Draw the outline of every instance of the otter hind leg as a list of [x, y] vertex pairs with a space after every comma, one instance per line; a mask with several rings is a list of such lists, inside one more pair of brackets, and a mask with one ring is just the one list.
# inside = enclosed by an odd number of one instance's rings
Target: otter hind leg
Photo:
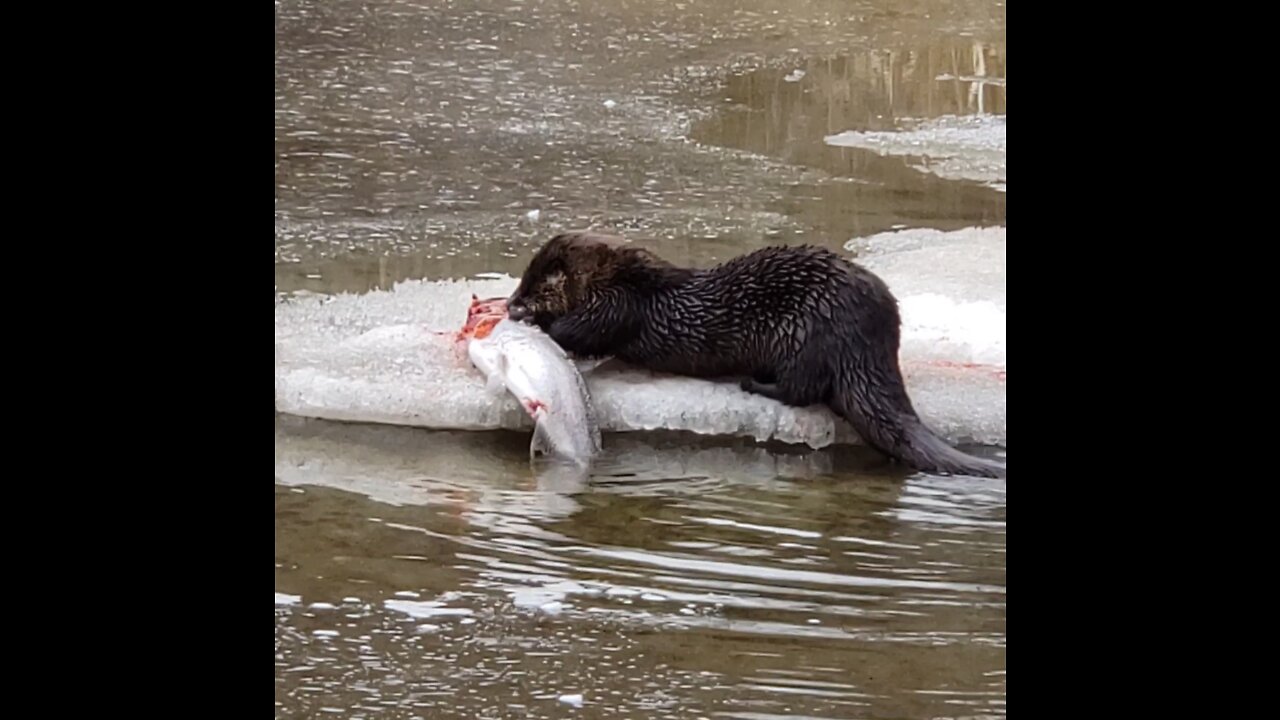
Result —
[[792, 362], [772, 373], [759, 373], [742, 382], [742, 388], [748, 392], [765, 396], [791, 406], [804, 407], [824, 402], [829, 393], [829, 385], [820, 365], [806, 365], [801, 357], [797, 362]]
[[776, 382], [762, 382], [754, 378], [749, 378], [741, 381], [741, 388], [748, 393], [756, 394], [785, 403], [787, 402], [785, 394]]
[[756, 371], [740, 383], [741, 389], [748, 393], [757, 394], [780, 402], [787, 403], [787, 393], [779, 386], [776, 373], [768, 369]]

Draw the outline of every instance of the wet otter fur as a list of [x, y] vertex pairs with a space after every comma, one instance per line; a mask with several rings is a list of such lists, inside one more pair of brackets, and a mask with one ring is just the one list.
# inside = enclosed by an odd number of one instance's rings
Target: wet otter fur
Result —
[[921, 422], [908, 396], [899, 366], [900, 316], [896, 299], [878, 276], [830, 251], [813, 246], [767, 247], [705, 270], [679, 267], [618, 238], [590, 233], [566, 233], [552, 238], [534, 255], [507, 306], [511, 318], [537, 324], [565, 349], [581, 357], [612, 357], [650, 370], [704, 378], [744, 376], [743, 389], [798, 407], [822, 403], [847, 420], [869, 445], [924, 472], [1005, 478], [1004, 466], [956, 451]]

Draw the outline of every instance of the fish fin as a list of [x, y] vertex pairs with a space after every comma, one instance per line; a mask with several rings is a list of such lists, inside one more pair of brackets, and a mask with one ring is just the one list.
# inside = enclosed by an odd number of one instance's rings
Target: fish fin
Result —
[[551, 455], [554, 450], [554, 446], [545, 429], [545, 425], [541, 422], [535, 421], [533, 436], [530, 448], [530, 454], [531, 458], [536, 458], [539, 454], [546, 455]]
[[507, 371], [507, 363], [505, 355], [498, 353], [494, 362], [494, 366], [486, 377], [485, 393], [494, 399], [499, 399], [505, 394], [507, 390], [504, 378], [506, 377]]
[[495, 373], [487, 378], [485, 390], [487, 394], [494, 398], [501, 398], [506, 392], [506, 388], [501, 375]]
[[501, 386], [505, 388], [505, 379], [508, 375], [508, 361], [505, 354], [499, 353], [495, 360], [495, 365], [493, 374], [489, 378], [489, 383], [494, 387]]
[[574, 357], [573, 362], [580, 375], [587, 375], [613, 359], [612, 357], [588, 359], [583, 359]]

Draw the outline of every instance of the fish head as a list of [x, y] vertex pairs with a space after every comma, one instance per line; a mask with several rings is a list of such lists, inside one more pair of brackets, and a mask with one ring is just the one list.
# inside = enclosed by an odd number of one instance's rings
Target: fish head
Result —
[[506, 317], [506, 298], [497, 298], [481, 299], [473, 294], [465, 323], [457, 334], [455, 340], [459, 343], [463, 343], [472, 338], [482, 323], [487, 323], [490, 327], [498, 321]]
[[507, 312], [506, 301], [506, 297], [498, 297], [482, 299], [473, 294], [470, 305], [468, 309], [468, 319], [478, 315], [505, 315]]

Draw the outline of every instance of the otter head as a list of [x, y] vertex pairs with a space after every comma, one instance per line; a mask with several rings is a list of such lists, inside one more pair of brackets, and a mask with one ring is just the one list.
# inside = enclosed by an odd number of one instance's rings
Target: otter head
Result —
[[535, 254], [525, 271], [517, 288], [508, 300], [507, 307], [510, 318], [530, 322], [545, 328], [557, 318], [569, 313], [585, 301], [593, 290], [611, 281], [624, 261], [623, 255], [624, 241], [615, 237], [586, 233], [565, 233], [552, 238]]

